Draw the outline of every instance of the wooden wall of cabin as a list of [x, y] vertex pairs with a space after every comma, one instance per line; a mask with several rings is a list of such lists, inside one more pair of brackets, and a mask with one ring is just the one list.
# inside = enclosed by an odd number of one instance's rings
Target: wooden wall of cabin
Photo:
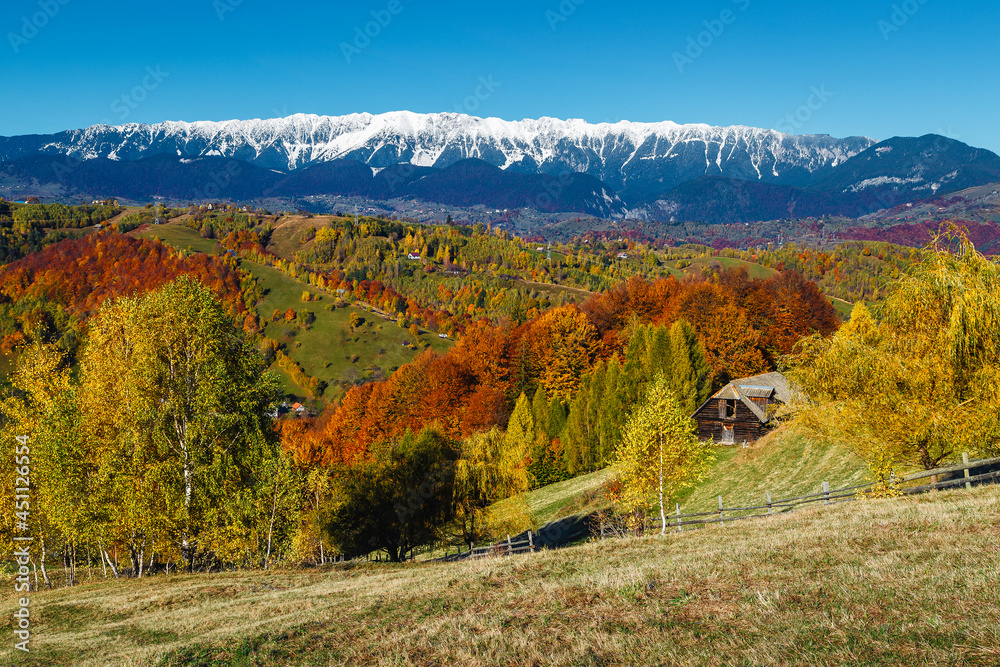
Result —
[[735, 416], [730, 418], [720, 418], [719, 404], [727, 399], [712, 399], [694, 416], [698, 426], [698, 437], [702, 440], [713, 440], [718, 443], [723, 440], [723, 424], [734, 425], [734, 443], [755, 442], [761, 435], [763, 426], [756, 415], [741, 401], [737, 400]]

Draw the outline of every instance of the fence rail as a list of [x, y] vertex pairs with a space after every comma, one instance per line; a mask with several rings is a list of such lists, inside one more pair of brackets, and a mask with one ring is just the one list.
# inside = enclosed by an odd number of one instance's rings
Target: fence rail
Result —
[[[853, 501], [858, 498], [860, 493], [873, 487], [873, 483], [833, 489], [824, 481], [822, 492], [772, 500], [770, 493], [766, 493], [766, 504], [746, 507], [725, 507], [722, 496], [718, 496], [719, 508], [713, 511], [682, 514], [679, 503], [675, 505], [676, 513], [664, 518], [657, 516], [647, 517], [639, 530], [631, 529], [602, 520], [594, 528], [594, 533], [602, 539], [626, 533], [631, 534], [670, 529], [682, 530], [686, 526], [698, 526], [772, 516], [777, 513], [786, 513], [810, 504], [820, 502], [830, 505]], [[961, 487], [970, 488], [974, 484], [984, 484], [1000, 479], [1000, 469], [973, 475], [972, 471], [989, 467], [1000, 467], [1000, 457], [970, 461], [967, 454], [963, 454], [963, 463], [910, 474], [895, 481], [899, 485], [929, 478], [935, 479], [932, 483], [900, 489], [903, 493], [908, 495], [943, 489]], [[937, 481], [938, 477], [959, 473], [963, 476]]]
[[506, 541], [492, 542], [488, 545], [479, 547], [469, 544], [469, 551], [446, 556], [438, 560], [446, 562], [504, 556], [533, 552], [539, 550], [540, 546], [535, 544], [535, 536], [531, 530], [513, 540], [509, 534]]
[[[674, 529], [680, 531], [687, 527], [693, 527], [767, 517], [790, 512], [821, 501], [827, 506], [856, 500], [861, 492], [874, 487], [871, 483], [832, 489], [826, 481], [821, 492], [773, 500], [770, 493], [766, 493], [766, 504], [741, 507], [725, 507], [723, 497], [719, 496], [718, 510], [681, 514], [679, 503], [675, 507], [677, 512], [669, 516], [665, 524], [660, 517], [647, 517], [640, 532]], [[976, 474], [971, 472], [988, 467], [1000, 467], [1000, 457], [970, 461], [967, 455], [963, 455], [963, 463], [908, 475], [896, 480], [896, 484], [906, 484], [928, 478], [936, 478], [930, 483], [900, 489], [906, 495], [928, 492], [932, 490], [961, 487], [971, 488], [973, 484], [984, 484], [1000, 480], [1000, 469]], [[509, 534], [506, 540], [477, 547], [471, 543], [468, 550], [436, 559], [442, 562], [450, 562], [507, 556], [540, 551], [545, 541], [541, 535], [530, 530], [512, 538]], [[591, 526], [591, 532], [602, 539], [622, 534], [622, 528], [599, 520]], [[956, 475], [960, 476], [938, 481], [936, 477]], [[540, 532], [545, 533], [548, 526]], [[633, 534], [638, 531], [627, 531]]]

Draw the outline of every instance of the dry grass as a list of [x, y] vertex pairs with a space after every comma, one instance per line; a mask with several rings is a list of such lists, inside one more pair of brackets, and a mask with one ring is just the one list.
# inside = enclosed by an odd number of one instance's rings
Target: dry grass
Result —
[[610, 665], [643, 664], [710, 665], [987, 665], [1000, 663], [1000, 569], [1000, 487], [893, 500], [867, 501], [652, 538], [604, 541], [555, 552], [465, 563], [340, 567], [334, 570], [175, 576], [39, 593], [33, 596], [36, 651], [26, 659], [4, 646], [4, 664], [145, 665], [323, 665], [346, 664], [411, 665]]
[[722, 496], [725, 507], [759, 506], [765, 504], [767, 491], [771, 493], [774, 500], [822, 492], [822, 482], [829, 482], [832, 489], [849, 487], [870, 482], [869, 467], [846, 446], [820, 441], [794, 422], [780, 428], [748, 447], [721, 447], [716, 450], [717, 460], [710, 471], [708, 478], [679, 500], [684, 513], [714, 511], [718, 506], [718, 495]]

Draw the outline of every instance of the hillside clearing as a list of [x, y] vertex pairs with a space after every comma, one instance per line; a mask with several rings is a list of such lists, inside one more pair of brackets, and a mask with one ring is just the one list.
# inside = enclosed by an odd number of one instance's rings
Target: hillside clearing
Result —
[[[343, 395], [339, 384], [386, 376], [399, 367], [411, 361], [418, 353], [416, 342], [427, 342], [432, 350], [443, 352], [452, 346], [452, 341], [438, 338], [436, 334], [423, 332], [418, 340], [396, 324], [353, 306], [331, 310], [325, 308], [335, 300], [332, 296], [276, 270], [247, 260], [241, 260], [241, 266], [257, 278], [266, 291], [264, 299], [257, 307], [258, 314], [268, 323], [264, 333], [268, 337], [286, 344], [289, 356], [300, 364], [308, 375], [326, 382], [331, 386], [324, 395], [325, 400], [335, 400]], [[165, 243], [178, 248], [190, 248], [196, 252], [213, 253], [217, 242], [202, 237], [193, 230], [174, 223], [149, 228], [138, 235], [147, 238], [158, 237]], [[275, 309], [283, 314], [290, 308], [297, 312], [304, 309], [314, 312], [315, 321], [307, 328], [281, 320], [270, 322]], [[281, 373], [282, 383], [287, 392], [300, 399], [305, 396], [305, 390], [294, 385], [286, 374]], [[350, 320], [351, 313], [357, 313], [364, 323], [356, 330], [352, 330]], [[318, 299], [308, 303], [301, 301], [303, 292], [308, 292]]]
[[[715, 458], [704, 480], [674, 500], [680, 503], [683, 513], [707, 512], [718, 509], [718, 496], [722, 495], [726, 507], [739, 507], [764, 504], [768, 491], [774, 500], [821, 492], [824, 480], [835, 489], [869, 482], [866, 464], [846, 447], [818, 441], [793, 423], [775, 431], [749, 447], [717, 447], [714, 452]], [[526, 494], [526, 501], [538, 526], [563, 517], [587, 513], [609, 507], [602, 493], [602, 485], [613, 478], [612, 468], [607, 469], [540, 488]]]
[[653, 664], [702, 665], [995, 664], [1000, 655], [1000, 575], [995, 556], [1000, 548], [1000, 487], [987, 487], [893, 500], [865, 501], [653, 538], [611, 540], [532, 555], [449, 564], [347, 565], [331, 569], [162, 576], [42, 592], [32, 595], [33, 651], [29, 656], [5, 647], [8, 664], [140, 665], [515, 664], [594, 665]]
[[829, 482], [832, 489], [858, 485], [870, 481], [867, 465], [844, 445], [821, 442], [794, 423], [780, 428], [748, 447], [720, 447], [716, 449], [716, 460], [705, 480], [679, 500], [684, 514], [711, 511], [718, 509], [718, 496], [722, 496], [725, 507], [741, 507], [765, 504], [768, 491], [774, 500], [821, 492], [823, 482]]
[[776, 270], [736, 258], [707, 256], [709, 257], [697, 257], [691, 260], [689, 266], [684, 269], [678, 269], [668, 263], [666, 267], [668, 271], [678, 279], [691, 275], [698, 276], [706, 269], [716, 263], [723, 269], [730, 269], [745, 268], [750, 279], [766, 279], [779, 274]]

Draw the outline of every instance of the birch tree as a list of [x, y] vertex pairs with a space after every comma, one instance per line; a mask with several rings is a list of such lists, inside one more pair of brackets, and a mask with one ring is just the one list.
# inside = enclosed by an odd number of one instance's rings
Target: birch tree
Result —
[[103, 447], [102, 472], [124, 507], [117, 538], [135, 536], [137, 549], [144, 549], [148, 537], [167, 535], [191, 567], [201, 539], [217, 546], [226, 525], [233, 521], [231, 501], [247, 488], [263, 483], [253, 464], [279, 455], [268, 410], [279, 394], [275, 380], [264, 369], [262, 361], [205, 286], [184, 277], [140, 299], [121, 299], [95, 318], [81, 364], [83, 414], [87, 429]]
[[622, 484], [622, 506], [626, 513], [638, 519], [648, 507], [655, 496], [660, 511], [661, 533], [665, 531], [666, 523], [665, 507], [679, 491], [696, 483], [703, 478], [712, 460], [711, 443], [700, 442], [695, 434], [692, 421], [681, 405], [668, 380], [659, 374], [648, 386], [642, 402], [634, 411], [624, 427], [622, 439], [615, 451], [614, 467]]

